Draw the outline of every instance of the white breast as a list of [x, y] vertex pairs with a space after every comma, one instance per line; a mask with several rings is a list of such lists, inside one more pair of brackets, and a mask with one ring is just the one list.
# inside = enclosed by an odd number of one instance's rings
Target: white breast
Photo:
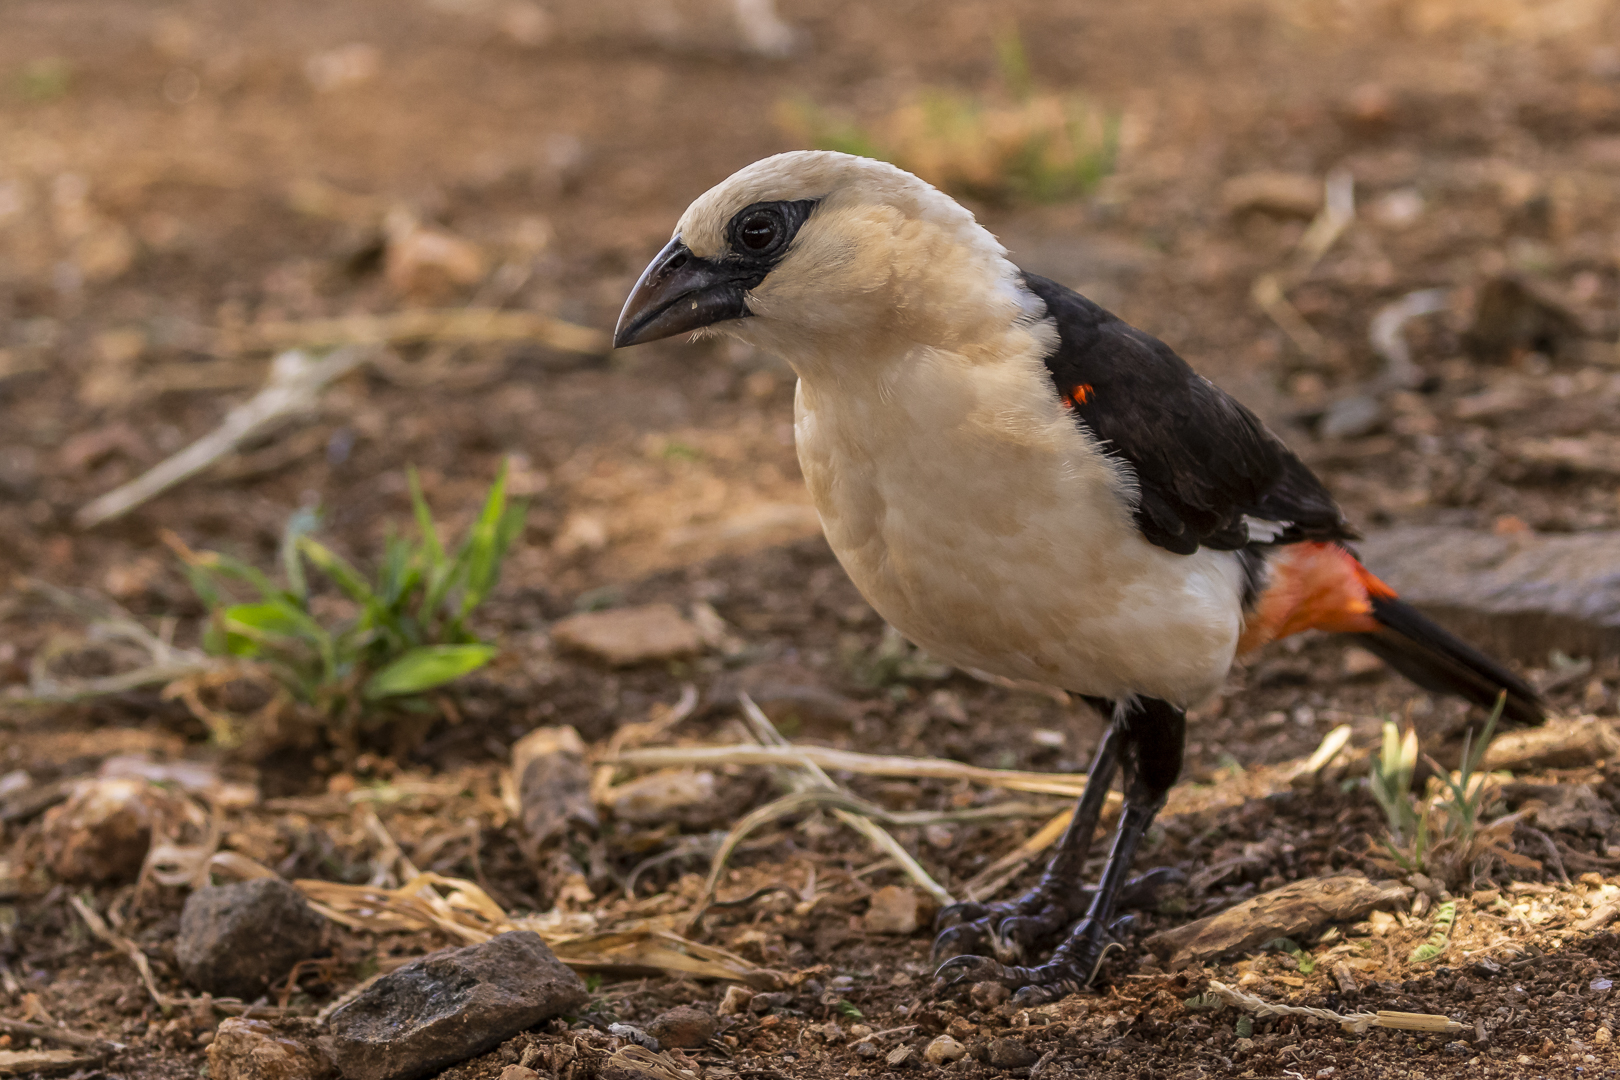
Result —
[[950, 353], [918, 349], [899, 364], [840, 364], [838, 378], [802, 377], [795, 402], [798, 456], [830, 544], [856, 585], [881, 615], [923, 648], [958, 665], [1113, 699], [1137, 693], [1191, 706], [1218, 690], [1232, 661], [1241, 625], [1242, 570], [1234, 554], [1202, 550], [1193, 556], [1178, 556], [1147, 543], [1134, 526], [1118, 469], [1061, 409], [1039, 358], [976, 364]]

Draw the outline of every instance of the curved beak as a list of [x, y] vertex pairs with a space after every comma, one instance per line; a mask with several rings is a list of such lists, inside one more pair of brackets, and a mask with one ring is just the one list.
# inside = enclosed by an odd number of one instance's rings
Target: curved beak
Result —
[[757, 268], [708, 260], [694, 256], [677, 235], [660, 251], [638, 280], [624, 306], [615, 329], [613, 342], [615, 349], [659, 339], [751, 315], [746, 303], [746, 292], [760, 281]]

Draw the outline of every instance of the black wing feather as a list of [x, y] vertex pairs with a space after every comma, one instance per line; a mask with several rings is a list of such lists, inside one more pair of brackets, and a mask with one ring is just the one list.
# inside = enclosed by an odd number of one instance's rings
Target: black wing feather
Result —
[[1161, 341], [1129, 325], [1067, 287], [1032, 274], [1023, 275], [1028, 288], [1044, 301], [1060, 335], [1057, 349], [1045, 360], [1058, 393], [1073, 402], [1075, 417], [1111, 453], [1131, 466], [1141, 491], [1135, 521], [1152, 544], [1186, 555], [1202, 547], [1236, 551], [1253, 544], [1244, 516], [1283, 524], [1284, 529], [1271, 543], [1357, 538], [1329, 493], [1304, 464], [1245, 407], [1198, 374]]

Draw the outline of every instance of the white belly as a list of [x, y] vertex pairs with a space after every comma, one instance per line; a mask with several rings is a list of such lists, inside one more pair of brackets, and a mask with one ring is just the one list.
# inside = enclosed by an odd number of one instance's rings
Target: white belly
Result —
[[1056, 403], [1043, 369], [1001, 364], [970, 368], [945, 360], [909, 364], [877, 393], [801, 383], [795, 406], [798, 456], [830, 545], [857, 587], [880, 614], [915, 643], [954, 664], [1112, 699], [1136, 694], [1192, 706], [1218, 690], [1226, 677], [1241, 628], [1242, 569], [1235, 554], [1203, 550], [1184, 557], [1150, 545], [1134, 527], [1115, 470]]

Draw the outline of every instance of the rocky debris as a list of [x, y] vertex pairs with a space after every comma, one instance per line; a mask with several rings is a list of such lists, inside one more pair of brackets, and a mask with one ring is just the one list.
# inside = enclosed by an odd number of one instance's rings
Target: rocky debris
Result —
[[754, 995], [753, 991], [746, 987], [735, 984], [728, 986], [717, 1010], [718, 1015], [723, 1016], [739, 1015], [746, 1012]]
[[1001, 983], [986, 981], [974, 983], [970, 990], [970, 999], [974, 1007], [981, 1011], [990, 1012], [1010, 999], [1012, 991]]
[[530, 931], [510, 931], [478, 945], [431, 954], [386, 975], [329, 1017], [329, 1034], [321, 1039], [321, 1046], [334, 1059], [347, 1080], [413, 1080], [487, 1050], [520, 1031], [551, 1017], [572, 1013], [584, 1005], [588, 996], [584, 982], [554, 956], [539, 935]]
[[647, 1025], [646, 1032], [657, 1040], [662, 1048], [679, 1048], [684, 1049], [700, 1047], [714, 1037], [718, 1030], [718, 1022], [715, 1016], [705, 1009], [695, 1005], [681, 1005], [662, 1013]]
[[794, 996], [791, 992], [784, 991], [757, 993], [753, 995], [748, 1005], [749, 1011], [756, 1013], [766, 1013], [792, 1004]]
[[860, 1058], [873, 1058], [878, 1056], [882, 1053], [882, 1049], [874, 1040], [867, 1038], [854, 1043], [852, 1047], [854, 1053]]
[[1393, 529], [1373, 534], [1357, 546], [1368, 567], [1406, 599], [1483, 649], [1534, 664], [1543, 665], [1554, 648], [1572, 656], [1599, 657], [1620, 654], [1620, 533], [1606, 531], [1553, 536], [1522, 532], [1496, 534], [1437, 525]]
[[324, 1080], [337, 1074], [329, 1060], [301, 1040], [263, 1020], [232, 1017], [224, 1020], [217, 1029], [207, 1051], [209, 1077], [213, 1080]]
[[886, 1064], [892, 1069], [901, 1069], [916, 1066], [918, 1055], [917, 1050], [909, 1045], [901, 1045], [889, 1051], [885, 1058]]
[[671, 604], [659, 603], [645, 606], [575, 614], [558, 621], [551, 627], [551, 637], [558, 647], [582, 653], [617, 667], [682, 658], [697, 654], [703, 647], [702, 635], [698, 627], [686, 618]]
[[766, 661], [740, 669], [735, 674], [718, 682], [711, 695], [717, 702], [729, 702], [745, 692], [776, 725], [796, 721], [802, 726], [845, 727], [858, 716], [862, 708], [859, 703], [827, 687], [822, 677], [800, 664], [784, 661]]
[[960, 1059], [966, 1055], [966, 1049], [958, 1040], [947, 1034], [938, 1036], [928, 1043], [923, 1052], [924, 1059], [932, 1065], [945, 1065]]
[[1464, 343], [1475, 356], [1487, 362], [1505, 363], [1521, 352], [1538, 352], [1553, 358], [1571, 358], [1576, 346], [1592, 333], [1578, 313], [1544, 285], [1520, 276], [1509, 274], [1490, 279], [1479, 288], [1472, 323], [1463, 336]]
[[477, 283], [485, 275], [487, 260], [485, 253], [475, 244], [442, 229], [425, 226], [407, 212], [396, 211], [389, 214], [385, 226], [384, 274], [389, 284], [401, 294], [425, 301], [445, 299], [458, 289]]
[[1252, 211], [1283, 217], [1313, 218], [1321, 209], [1324, 201], [1324, 182], [1319, 178], [1308, 175], [1268, 171], [1247, 174], [1232, 178], [1222, 185], [1221, 204], [1228, 214], [1235, 215]]
[[520, 1064], [513, 1064], [505, 1067], [500, 1074], [499, 1080], [539, 1080], [540, 1074], [535, 1070]]
[[863, 919], [864, 928], [871, 933], [909, 935], [917, 931], [924, 919], [923, 902], [918, 892], [905, 887], [891, 885], [879, 889], [872, 895], [868, 910]]
[[1545, 470], [1613, 476], [1620, 475], [1620, 437], [1599, 432], [1593, 432], [1580, 437], [1520, 438], [1508, 450], [1519, 461]]
[[989, 1040], [984, 1050], [984, 1059], [987, 1064], [997, 1069], [1011, 1069], [1028, 1067], [1038, 1059], [1039, 1054], [1024, 1042], [1016, 1038], [1004, 1037]]
[[42, 840], [46, 862], [54, 876], [67, 883], [111, 883], [133, 881], [140, 870], [154, 835], [171, 835], [187, 824], [203, 827], [202, 813], [184, 796], [141, 779], [90, 779], [77, 785], [66, 802], [45, 812]]
[[[638, 824], [656, 825], [668, 821], [688, 818], [686, 812], [693, 808], [713, 806], [716, 799], [716, 777], [713, 772], [688, 768], [661, 770], [615, 786], [611, 789], [612, 811], [616, 819]], [[702, 813], [696, 816], [707, 823], [712, 814]]]
[[525, 843], [531, 857], [575, 828], [595, 833], [600, 825], [590, 795], [590, 773], [584, 761], [585, 745], [576, 729], [570, 726], [536, 728], [517, 741], [511, 750], [512, 772], [517, 781], [521, 819], [524, 827]]
[[1330, 922], [1347, 922], [1362, 918], [1376, 908], [1410, 900], [1414, 889], [1395, 881], [1374, 882], [1359, 875], [1343, 874], [1330, 877], [1297, 881], [1251, 899], [1219, 913], [1151, 935], [1142, 944], [1165, 960], [1171, 972], [1230, 951], [1247, 950], [1278, 937], [1298, 938]]
[[174, 953], [185, 979], [203, 992], [252, 1000], [262, 994], [297, 962], [316, 954], [323, 945], [327, 921], [312, 909], [299, 890], [278, 878], [262, 878], [228, 885], [203, 887], [193, 892], [184, 904]]

